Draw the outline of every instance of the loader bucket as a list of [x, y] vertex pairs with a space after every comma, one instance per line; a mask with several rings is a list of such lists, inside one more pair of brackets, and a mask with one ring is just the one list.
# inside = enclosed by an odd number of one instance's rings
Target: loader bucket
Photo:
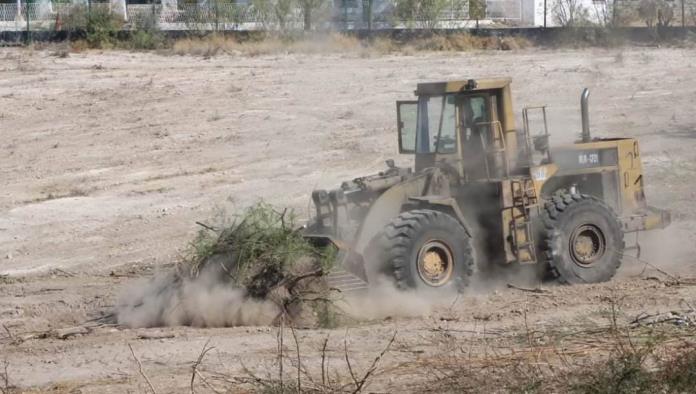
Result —
[[342, 293], [348, 293], [364, 291], [368, 288], [367, 276], [365, 272], [365, 264], [362, 256], [351, 249], [345, 244], [329, 236], [316, 234], [305, 233], [304, 237], [314, 245], [325, 247], [332, 244], [337, 249], [336, 260], [330, 272], [326, 274], [325, 278], [329, 287]]

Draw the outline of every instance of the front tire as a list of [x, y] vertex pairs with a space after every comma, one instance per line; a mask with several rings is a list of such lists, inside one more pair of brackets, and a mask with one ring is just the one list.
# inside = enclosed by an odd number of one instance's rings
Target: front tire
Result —
[[378, 236], [376, 244], [379, 264], [383, 273], [393, 276], [398, 288], [434, 291], [453, 289], [460, 291], [467, 287], [474, 268], [474, 256], [470, 242], [470, 238], [465, 229], [454, 217], [442, 212], [424, 209], [420, 209], [402, 213], [391, 221]]
[[542, 246], [545, 252], [545, 257], [553, 275], [557, 277], [561, 282], [571, 284], [608, 282], [616, 273], [620, 265], [625, 245], [619, 219], [612, 209], [602, 201], [592, 196], [581, 194], [563, 194], [552, 198], [544, 207], [544, 242]]

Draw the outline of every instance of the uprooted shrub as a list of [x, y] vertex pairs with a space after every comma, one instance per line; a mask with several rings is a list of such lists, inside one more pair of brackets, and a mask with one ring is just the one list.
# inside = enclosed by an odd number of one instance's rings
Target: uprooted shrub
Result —
[[305, 239], [297, 229], [294, 213], [288, 210], [279, 211], [264, 202], [246, 209], [241, 215], [228, 219], [222, 215], [218, 225], [201, 224], [202, 228], [191, 243], [183, 262], [172, 272], [156, 276], [145, 283], [138, 284], [123, 293], [117, 308], [118, 323], [133, 327], [148, 327], [166, 325], [223, 326], [255, 324], [275, 324], [283, 314], [297, 326], [332, 325], [325, 316], [332, 315], [332, 292], [321, 278], [330, 270], [334, 259], [334, 248], [315, 246]]

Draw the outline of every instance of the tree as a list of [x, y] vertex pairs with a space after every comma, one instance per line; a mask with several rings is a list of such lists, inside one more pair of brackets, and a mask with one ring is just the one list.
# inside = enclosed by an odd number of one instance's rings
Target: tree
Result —
[[641, 19], [643, 19], [649, 28], [658, 27], [667, 27], [672, 21], [674, 17], [674, 10], [671, 4], [664, 0], [642, 0], [639, 5], [638, 9], [638, 13]]
[[251, 0], [251, 8], [253, 11], [254, 17], [256, 22], [261, 24], [265, 30], [269, 30], [273, 22], [273, 7], [272, 0]]
[[293, 9], [294, 4], [294, 0], [271, 0], [273, 5], [273, 12], [276, 20], [281, 31], [286, 29], [288, 20]]
[[[221, 4], [225, 4], [224, 7], [224, 11], [221, 13], [226, 23], [232, 22], [234, 30], [239, 29], [243, 23], [247, 21], [249, 13], [250, 6], [246, 4], [241, 4], [238, 2], [234, 2], [226, 3], [221, 1]], [[219, 2], [220, 0], [214, 0]]]
[[593, 5], [596, 19], [599, 25], [606, 27], [618, 27], [628, 25], [635, 21], [637, 14], [636, 8], [620, 0], [612, 0], [604, 3], [598, 2], [593, 2]]
[[325, 0], [299, 0], [299, 4], [302, 12], [304, 29], [306, 31], [311, 30], [313, 21], [313, 14], [320, 9], [325, 5]]
[[640, 17], [646, 24], [648, 28], [652, 28], [657, 17], [657, 4], [655, 0], [641, 0], [638, 9], [638, 13]]
[[418, 2], [414, 0], [397, 0], [395, 6], [394, 13], [397, 19], [404, 22], [408, 25], [414, 24], [417, 19], [417, 6]]
[[251, 0], [251, 7], [254, 11], [256, 19], [267, 31], [277, 26], [280, 31], [286, 30], [288, 20], [295, 5], [295, 0]]
[[372, 30], [373, 15], [373, 0], [362, 0], [363, 20], [363, 21], [367, 23], [367, 28], [368, 30]]
[[588, 19], [588, 10], [582, 4], [582, 0], [558, 0], [554, 5], [552, 9], [553, 15], [557, 23], [564, 27], [574, 27], [586, 23]]
[[475, 20], [476, 24], [476, 29], [480, 28], [479, 27], [479, 21], [486, 18], [486, 0], [469, 0], [468, 6], [469, 8], [469, 18]]
[[[420, 27], [430, 29], [434, 29], [441, 22], [443, 15], [449, 9], [454, 15], [466, 7], [466, 0], [400, 0], [396, 2], [395, 12], [396, 16], [402, 21], [410, 25], [414, 24]], [[486, 1], [484, 0], [476, 0], [479, 1]]]
[[418, 14], [420, 22], [421, 20], [422, 27], [429, 29], [434, 29], [440, 21], [445, 10], [450, 6], [451, 2], [450, 0], [421, 0], [419, 3]]
[[672, 4], [668, 3], [664, 0], [659, 0], [657, 10], [657, 21], [658, 27], [668, 27], [674, 18], [674, 9]]

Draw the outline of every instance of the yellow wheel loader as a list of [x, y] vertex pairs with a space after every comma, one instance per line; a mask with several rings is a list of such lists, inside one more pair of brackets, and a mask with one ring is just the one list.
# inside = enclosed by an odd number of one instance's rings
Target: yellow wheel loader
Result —
[[[502, 78], [419, 84], [415, 92], [416, 100], [396, 102], [399, 153], [415, 155], [415, 168], [399, 168], [389, 159], [383, 172], [345, 182], [335, 190], [316, 190], [311, 194], [316, 213], [304, 230], [305, 236], [319, 243], [332, 244], [338, 248], [338, 268], [329, 275], [329, 283], [345, 291], [363, 288], [383, 274], [392, 279], [400, 289], [465, 289], [476, 266], [494, 269], [508, 265], [537, 264], [540, 273], [551, 274], [563, 283], [595, 283], [609, 280], [615, 275], [625, 251], [624, 233], [663, 228], [671, 222], [669, 212], [651, 207], [646, 202], [639, 144], [635, 138], [590, 138], [588, 101], [589, 91], [585, 89], [581, 97], [582, 131], [578, 142], [565, 146], [550, 148], [545, 106], [524, 108], [522, 112], [523, 128], [516, 128], [512, 105], [510, 79]], [[530, 131], [531, 119], [536, 119], [535, 132]]]

